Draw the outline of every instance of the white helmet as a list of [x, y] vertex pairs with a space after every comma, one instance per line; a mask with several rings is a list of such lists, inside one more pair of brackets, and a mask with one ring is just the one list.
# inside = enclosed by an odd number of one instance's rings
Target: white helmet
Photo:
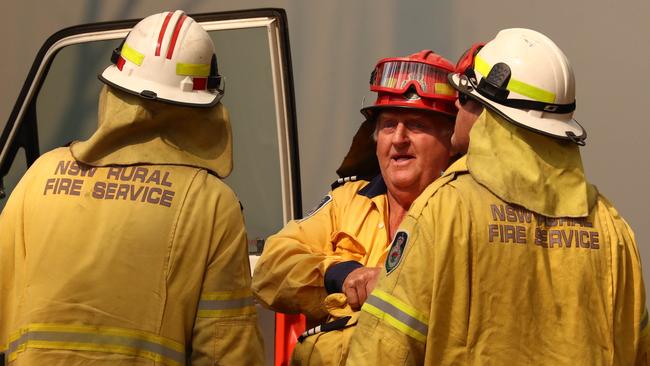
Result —
[[113, 53], [111, 60], [113, 64], [106, 68], [98, 78], [104, 83], [130, 93], [149, 99], [153, 99], [169, 103], [189, 106], [208, 107], [217, 104], [222, 96], [221, 77], [218, 73], [216, 57], [212, 40], [206, 31], [198, 23], [178, 10], [173, 12], [166, 12], [149, 16], [137, 23], [119, 47]]
[[532, 30], [515, 28], [500, 31], [494, 39], [481, 48], [473, 47], [477, 53], [464, 55], [459, 62], [455, 73], [449, 75], [450, 83], [460, 92], [478, 101], [499, 114], [510, 122], [556, 138], [567, 139], [583, 146], [586, 138], [586, 130], [572, 118], [575, 107], [575, 83], [573, 71], [565, 55], [552, 40], [540, 33]]

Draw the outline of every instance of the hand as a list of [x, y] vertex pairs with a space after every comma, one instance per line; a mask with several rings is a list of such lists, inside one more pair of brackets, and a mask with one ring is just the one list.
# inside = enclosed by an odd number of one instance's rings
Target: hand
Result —
[[348, 303], [352, 308], [354, 310], [359, 310], [361, 306], [366, 300], [368, 296], [374, 288], [377, 282], [381, 268], [379, 267], [362, 267], [354, 270], [347, 276], [343, 284], [342, 289], [347, 298]]

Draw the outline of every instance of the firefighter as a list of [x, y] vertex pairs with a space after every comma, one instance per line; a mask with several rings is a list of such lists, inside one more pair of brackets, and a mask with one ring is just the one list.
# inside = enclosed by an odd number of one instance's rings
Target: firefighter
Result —
[[631, 229], [614, 208], [586, 179], [578, 146], [585, 144], [586, 132], [573, 118], [575, 106], [575, 84], [572, 69], [563, 52], [545, 35], [528, 29], [505, 29], [483, 47], [476, 45], [460, 60], [449, 81], [459, 91], [458, 112], [452, 144], [457, 151], [469, 150], [415, 201], [395, 236], [381, 280], [362, 308], [360, 319], [350, 346], [348, 365], [449, 365], [453, 364], [536, 365], [646, 365], [648, 318], [639, 254]]
[[292, 357], [292, 364], [339, 365], [345, 362], [348, 340], [354, 328], [359, 309], [374, 286], [392, 238], [400, 222], [413, 201], [431, 181], [439, 177], [448, 164], [450, 153], [450, 138], [453, 128], [456, 93], [447, 80], [447, 74], [453, 70], [453, 64], [428, 49], [407, 57], [381, 59], [371, 74], [370, 90], [378, 93], [376, 103], [361, 110], [365, 118], [338, 173], [343, 176], [317, 207], [301, 220], [291, 221], [279, 232], [268, 239], [253, 276], [253, 291], [262, 303], [276, 311], [306, 314], [308, 329], [301, 337]]
[[99, 128], [89, 139], [45, 153], [30, 168], [11, 195], [0, 219], [0, 346], [8, 363], [15, 365], [214, 365], [263, 365], [263, 352], [250, 285], [250, 273], [243, 217], [237, 197], [222, 181], [232, 170], [232, 139], [228, 112], [220, 102], [223, 94], [212, 39], [199, 24], [179, 10], [152, 15], [139, 22], [113, 54], [113, 63], [98, 76], [105, 84], [99, 98]]

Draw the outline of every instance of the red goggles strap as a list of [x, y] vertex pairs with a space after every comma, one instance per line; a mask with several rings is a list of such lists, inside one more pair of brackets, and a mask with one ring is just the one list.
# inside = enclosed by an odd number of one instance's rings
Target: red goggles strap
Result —
[[477, 54], [485, 44], [483, 43], [477, 43], [473, 45], [468, 49], [464, 52], [457, 62], [455, 72], [461, 74], [466, 74], [468, 69], [473, 69], [474, 63], [475, 58]]

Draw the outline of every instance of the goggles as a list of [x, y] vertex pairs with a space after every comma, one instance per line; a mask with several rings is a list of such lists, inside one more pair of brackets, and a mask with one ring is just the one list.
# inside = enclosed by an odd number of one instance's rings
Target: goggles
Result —
[[381, 60], [377, 65], [371, 74], [370, 81], [370, 90], [376, 92], [386, 92], [400, 94], [404, 94], [409, 88], [414, 87], [416, 92], [420, 97], [431, 98], [440, 98], [452, 100], [456, 95], [455, 91], [448, 82], [447, 75], [452, 70], [446, 70], [430, 64], [403, 58], [391, 58]]
[[[535, 86], [530, 86], [518, 80], [511, 79], [511, 69], [506, 63], [498, 63], [490, 67], [484, 60], [477, 56], [484, 44], [476, 43], [462, 55], [456, 66], [456, 73], [460, 74], [461, 81], [459, 91], [459, 102], [464, 106], [472, 90], [476, 90], [479, 94], [488, 99], [508, 107], [520, 109], [536, 110], [545, 112], [563, 114], [573, 112], [576, 106], [575, 101], [569, 104], [556, 104], [546, 101], [542, 101], [538, 95], [532, 95], [531, 90], [536, 90]], [[527, 96], [534, 100], [508, 98], [511, 91]], [[475, 69], [479, 71], [483, 76], [478, 84]]]

